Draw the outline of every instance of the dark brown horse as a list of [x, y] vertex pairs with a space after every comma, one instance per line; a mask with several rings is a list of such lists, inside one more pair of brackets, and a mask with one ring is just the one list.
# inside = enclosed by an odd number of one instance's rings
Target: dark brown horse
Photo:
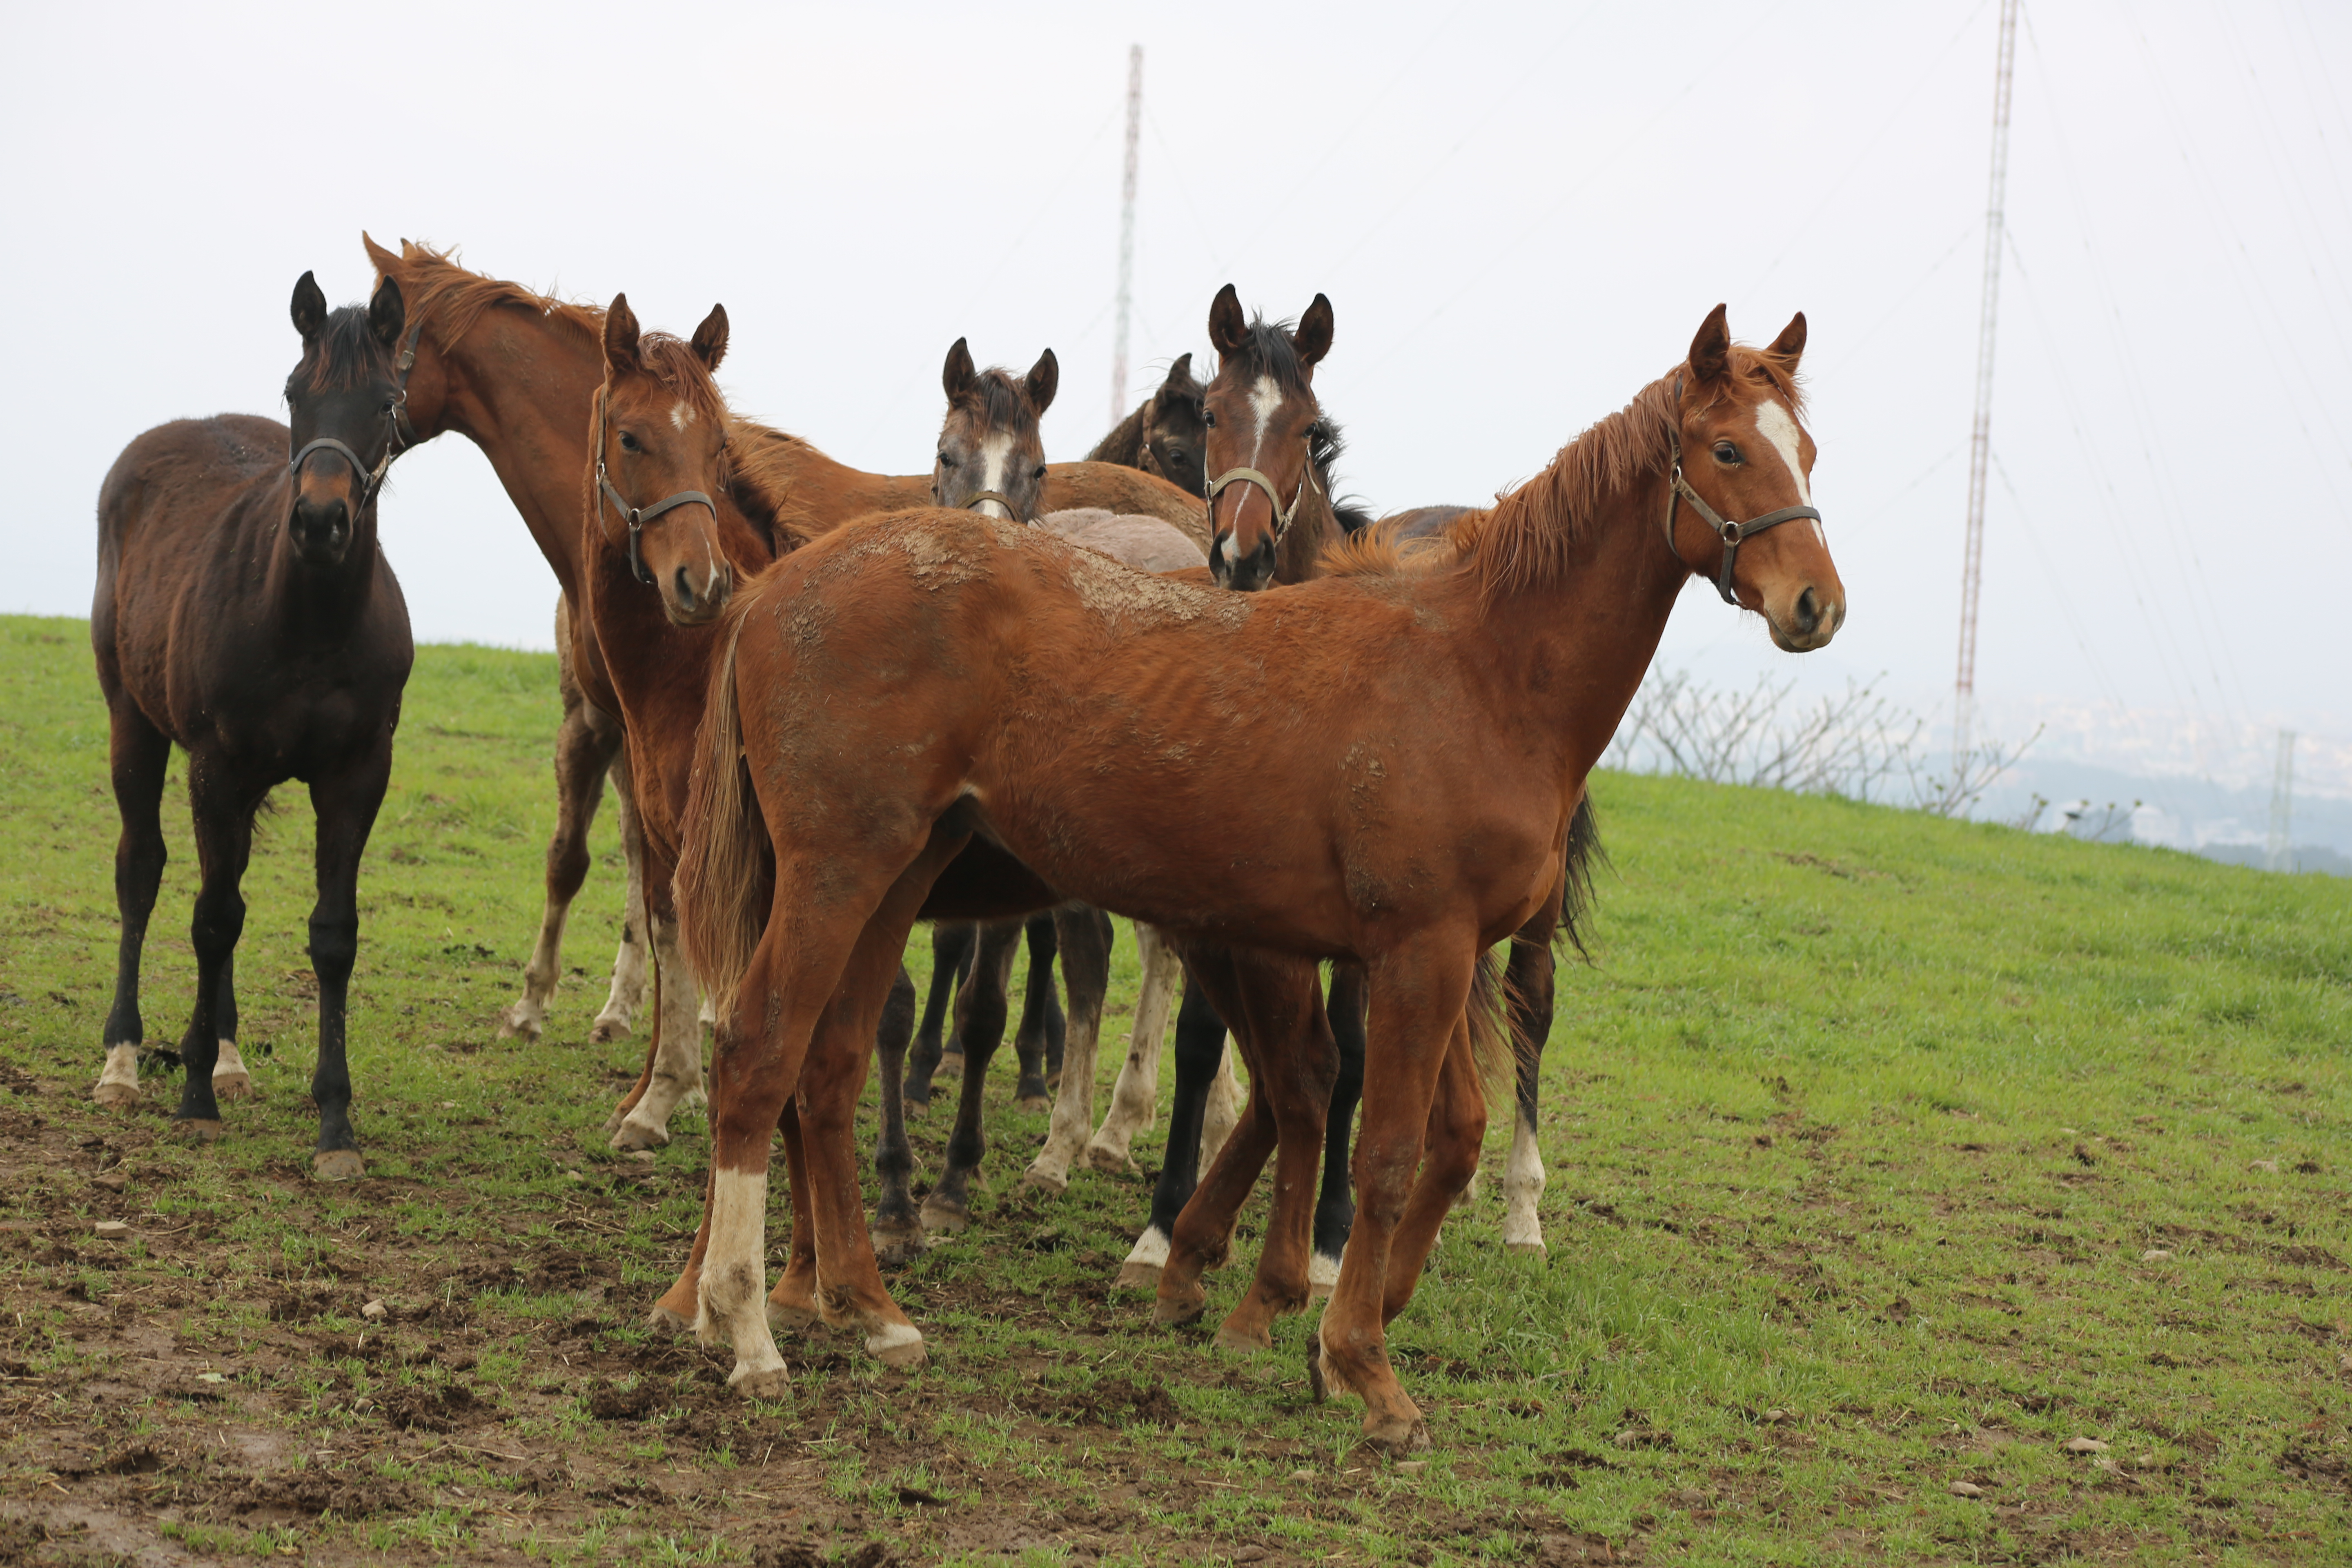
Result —
[[176, 1120], [199, 1138], [220, 1134], [219, 1098], [247, 1093], [250, 1081], [236, 1050], [232, 963], [246, 915], [239, 887], [250, 851], [253, 816], [274, 786], [292, 778], [307, 784], [317, 817], [317, 902], [309, 922], [309, 948], [318, 988], [319, 1056], [310, 1090], [320, 1115], [313, 1172], [331, 1180], [362, 1175], [345, 1056], [346, 994], [358, 948], [358, 865], [388, 781], [413, 641], [401, 590], [378, 544], [376, 494], [404, 439], [404, 300], [396, 283], [381, 282], [369, 305], [330, 311], [313, 276], [306, 271], [293, 292], [292, 315], [304, 352], [285, 389], [291, 427], [258, 416], [227, 416], [165, 424], [134, 439], [108, 473], [99, 500], [99, 564], [91, 628], [98, 674], [110, 711], [110, 769], [122, 826], [115, 869], [122, 932], [114, 999], [105, 1027], [106, 1065], [93, 1097], [102, 1106], [136, 1100], [141, 951], [166, 857], [158, 808], [173, 745], [188, 752], [190, 801], [203, 877], [190, 934], [199, 965], [195, 1005], [178, 1054], [186, 1074]]
[[[1455, 539], [1457, 565], [1423, 576], [1332, 576], [1250, 597], [1136, 574], [1030, 529], [944, 510], [873, 520], [796, 552], [741, 595], [703, 732], [678, 887], [688, 941], [722, 1018], [714, 1088], [714, 1166], [698, 1287], [702, 1322], [733, 1340], [739, 1384], [763, 1390], [783, 1376], [761, 1301], [766, 1164], [780, 1113], [843, 1121], [872, 1032], [911, 923], [966, 846], [1002, 847], [1055, 889], [1218, 945], [1360, 964], [1370, 992], [1363, 1129], [1354, 1160], [1359, 1212], [1309, 1366], [1316, 1385], [1361, 1395], [1367, 1441], [1395, 1449], [1428, 1440], [1386, 1357], [1385, 1323], [1408, 1303], [1444, 1216], [1475, 1169], [1486, 1121], [1472, 990], [1484, 954], [1555, 900], [1576, 809], [1691, 573], [1707, 572], [1792, 652], [1826, 645], [1843, 619], [1844, 594], [1818, 527], [1773, 526], [1806, 517], [1811, 443], [1796, 417], [1801, 317], [1763, 353], [1732, 346], [1718, 307], [1677, 364]], [[846, 1139], [808, 1138], [827, 1292], [866, 1319], [897, 1313], [857, 1246], [855, 1163]]]
[[1161, 476], [1192, 495], [1202, 495], [1206, 488], [1202, 452], [1202, 385], [1192, 375], [1192, 354], [1188, 352], [1172, 363], [1160, 387], [1087, 453], [1088, 459], [1122, 465]]

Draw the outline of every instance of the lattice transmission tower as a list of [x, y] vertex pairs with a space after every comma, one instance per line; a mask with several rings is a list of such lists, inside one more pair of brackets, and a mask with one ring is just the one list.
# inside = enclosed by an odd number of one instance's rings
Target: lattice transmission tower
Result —
[[1954, 765], [1956, 777], [1965, 777], [1971, 748], [1983, 524], [1990, 457], [1990, 426], [1999, 287], [2005, 222], [2005, 188], [2018, 0], [2001, 0], [1991, 156], [1971, 445], [1954, 723]]
[[1131, 289], [1137, 192], [1143, 50], [1139, 43], [1130, 47], [1122, 188], [1122, 205], [1112, 366], [1109, 423], [1115, 428], [1127, 415]]

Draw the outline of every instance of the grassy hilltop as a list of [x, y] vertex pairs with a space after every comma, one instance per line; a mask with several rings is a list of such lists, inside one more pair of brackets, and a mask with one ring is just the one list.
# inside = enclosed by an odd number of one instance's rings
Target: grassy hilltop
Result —
[[[1438, 1443], [1424, 1468], [1392, 1468], [1352, 1451], [1360, 1407], [1311, 1405], [1300, 1365], [1308, 1321], [1283, 1324], [1273, 1357], [1230, 1358], [1106, 1288], [1147, 1207], [1147, 1177], [1085, 1175], [1051, 1201], [1016, 1185], [1044, 1124], [1000, 1095], [979, 1223], [892, 1281], [934, 1350], [929, 1368], [902, 1379], [824, 1335], [782, 1343], [800, 1375], [788, 1401], [751, 1406], [719, 1386], [729, 1360], [642, 1328], [697, 1223], [707, 1136], [694, 1114], [652, 1163], [610, 1156], [597, 1130], [643, 1045], [586, 1046], [616, 930], [622, 879], [609, 810], [545, 1042], [493, 1038], [537, 924], [557, 711], [552, 657], [454, 647], [420, 649], [391, 789], [368, 853], [350, 1041], [368, 1181], [332, 1188], [310, 1182], [309, 802], [289, 788], [257, 835], [237, 977], [259, 1099], [229, 1107], [227, 1138], [197, 1151], [169, 1138], [170, 1079], [127, 1117], [90, 1107], [115, 943], [106, 726], [82, 622], [0, 618], [0, 1563], [285, 1554], [323, 1562], [963, 1560], [1307, 1562], [2342, 1562], [2352, 1548], [2351, 885], [1808, 798], [1608, 774], [1594, 781], [1605, 843], [1592, 968], [1567, 965], [1545, 1072], [1548, 1262], [1499, 1250], [1500, 1115], [1485, 1192], [1453, 1222], [1392, 1348]], [[148, 948], [145, 1013], [156, 1044], [176, 1043], [194, 988], [185, 930], [195, 875], [177, 758], [163, 816], [173, 850]], [[1134, 996], [1132, 942], [1124, 930], [1101, 1067], [1108, 1089]], [[1214, 1279], [1212, 1327], [1255, 1260], [1253, 1208], [1236, 1267]], [[946, 1122], [934, 1111], [917, 1145], [934, 1171]]]

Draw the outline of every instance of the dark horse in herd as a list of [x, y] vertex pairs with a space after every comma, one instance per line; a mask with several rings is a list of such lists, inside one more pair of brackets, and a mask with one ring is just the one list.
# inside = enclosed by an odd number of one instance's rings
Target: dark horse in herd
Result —
[[[1490, 1089], [1517, 1079], [1506, 1242], [1538, 1251], [1536, 1072], [1550, 1021], [1553, 937], [1574, 938], [1595, 843], [1585, 788], [1693, 572], [1797, 652], [1831, 640], [1845, 604], [1808, 489], [1813, 453], [1796, 385], [1803, 317], [1762, 351], [1733, 344], [1718, 306], [1680, 362], [1489, 508], [1423, 508], [1374, 522], [1333, 497], [1339, 437], [1312, 385], [1334, 333], [1320, 295], [1293, 326], [1248, 318], [1229, 285], [1210, 309], [1216, 374], [1195, 381], [1189, 354], [1084, 463], [1046, 464], [1038, 428], [1059, 375], [1049, 350], [1024, 376], [979, 368], [959, 341], [944, 369], [948, 410], [929, 474], [868, 475], [730, 411], [716, 384], [730, 325], [718, 307], [686, 338], [642, 330], [625, 296], [597, 312], [470, 272], [426, 247], [367, 245], [380, 278], [369, 304], [331, 311], [307, 273], [293, 300], [303, 354], [286, 389], [290, 426], [236, 416], [163, 426], [131, 444], [103, 484], [93, 641], [111, 717], [122, 949], [99, 1102], [139, 1096], [139, 955], [164, 862], [158, 804], [172, 746], [184, 748], [203, 875], [193, 929], [199, 972], [178, 1120], [203, 1137], [249, 1080], [237, 1051], [233, 967], [253, 815], [278, 783], [304, 780], [317, 809], [319, 900], [309, 928], [320, 995], [318, 1175], [361, 1175], [343, 1041], [361, 855], [383, 794], [412, 649], [404, 603], [377, 537], [377, 496], [400, 450], [453, 429], [482, 447], [558, 577], [564, 704], [546, 920], [505, 1033], [541, 1029], [604, 779], [619, 785], [632, 865], [626, 934], [596, 1037], [627, 1033], [649, 967], [655, 1004], [643, 1070], [606, 1127], [619, 1148], [664, 1143], [676, 1109], [707, 1092], [713, 1142], [703, 1224], [656, 1319], [732, 1342], [737, 1386], [767, 1394], [784, 1379], [771, 1325], [854, 1323], [877, 1359], [908, 1367], [927, 1352], [879, 1269], [971, 1219], [966, 1192], [986, 1150], [980, 1083], [1006, 1027], [1014, 954], [1032, 944], [1021, 1094], [1054, 1110], [1028, 1181], [1056, 1191], [1083, 1165], [1118, 1166], [1151, 1114], [1160, 1037], [1177, 980], [1176, 1098], [1151, 1215], [1120, 1282], [1154, 1289], [1161, 1322], [1198, 1318], [1247, 1194], [1275, 1160], [1272, 1207], [1255, 1279], [1219, 1338], [1263, 1348], [1275, 1319], [1331, 1291], [1308, 1361], [1313, 1388], [1360, 1396], [1367, 1441], [1394, 1451], [1428, 1439], [1386, 1356], [1385, 1333], [1476, 1168]], [[1138, 921], [1145, 985], [1108, 1120], [1094, 1130], [1095, 1068], [1116, 912]], [[905, 1126], [950, 1042], [965, 1072], [945, 1169], [918, 1210]], [[782, 1134], [794, 1218], [782, 1277], [766, 1280], [766, 1168]], [[871, 1059], [882, 1066], [876, 1219], [866, 1217], [854, 1115]], [[932, 1004], [920, 1026], [903, 950], [919, 921], [936, 929]], [[699, 1015], [719, 1030], [706, 1085]], [[1248, 1068], [1244, 1106], [1224, 1046]]]

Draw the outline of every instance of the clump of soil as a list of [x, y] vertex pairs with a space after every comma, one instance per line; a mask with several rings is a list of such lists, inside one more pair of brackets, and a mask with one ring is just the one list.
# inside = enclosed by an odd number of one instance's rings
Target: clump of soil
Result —
[[609, 1421], [639, 1421], [654, 1410], [660, 1402], [655, 1390], [644, 1383], [626, 1389], [607, 1382], [592, 1391], [588, 1398], [589, 1412], [595, 1419]]
[[1082, 1425], [1117, 1426], [1145, 1424], [1171, 1427], [1181, 1419], [1181, 1410], [1161, 1384], [1142, 1385], [1124, 1378], [1107, 1378], [1086, 1389], [1060, 1394], [1043, 1393], [1025, 1403], [1032, 1413], [1045, 1418], [1065, 1418]]
[[378, 1398], [378, 1410], [387, 1423], [401, 1429], [439, 1434], [448, 1432], [463, 1419], [482, 1407], [484, 1402], [469, 1388], [457, 1383], [435, 1384], [424, 1384], [398, 1387]]
[[219, 1497], [221, 1507], [239, 1516], [272, 1511], [315, 1519], [331, 1512], [350, 1520], [387, 1512], [412, 1511], [423, 1506], [426, 1499], [413, 1484], [373, 1476], [303, 1467], [248, 1479]]

